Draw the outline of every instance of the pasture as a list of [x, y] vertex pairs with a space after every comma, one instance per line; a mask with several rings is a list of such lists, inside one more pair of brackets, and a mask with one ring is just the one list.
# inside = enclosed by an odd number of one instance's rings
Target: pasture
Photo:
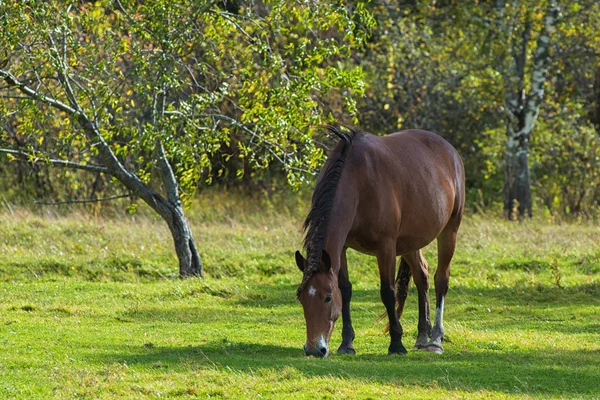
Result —
[[[306, 210], [306, 202], [246, 200], [236, 195], [208, 194], [190, 209], [190, 219], [205, 265], [206, 279], [179, 280], [175, 277], [177, 264], [169, 232], [162, 222], [148, 215], [90, 217], [85, 210], [64, 215], [38, 214], [6, 206], [0, 213], [0, 398], [11, 398], [415, 398], [600, 398], [600, 230], [595, 224], [555, 223], [538, 219], [520, 224], [506, 222], [495, 217], [467, 216], [462, 227], [453, 264], [445, 316], [447, 339], [443, 356], [411, 349], [416, 336], [417, 314], [416, 293], [413, 283], [402, 320], [408, 356], [386, 356], [389, 337], [384, 331], [386, 320], [378, 319], [384, 309], [379, 297], [379, 281], [375, 259], [349, 250], [349, 269], [354, 288], [352, 306], [357, 356], [332, 355], [326, 359], [304, 358], [302, 348], [306, 336], [302, 309], [294, 295], [301, 276], [292, 259], [301, 242], [300, 221]], [[435, 269], [435, 245], [426, 250], [431, 276]], [[340, 344], [341, 319], [332, 335], [332, 350]]]

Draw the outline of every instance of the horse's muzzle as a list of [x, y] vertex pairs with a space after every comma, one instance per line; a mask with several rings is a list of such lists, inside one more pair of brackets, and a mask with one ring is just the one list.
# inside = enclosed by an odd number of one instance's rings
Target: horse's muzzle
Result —
[[312, 356], [320, 358], [323, 358], [328, 356], [328, 349], [327, 347], [323, 347], [317, 348], [318, 347], [312, 348], [308, 348], [305, 344], [304, 347], [304, 351], [306, 356]]

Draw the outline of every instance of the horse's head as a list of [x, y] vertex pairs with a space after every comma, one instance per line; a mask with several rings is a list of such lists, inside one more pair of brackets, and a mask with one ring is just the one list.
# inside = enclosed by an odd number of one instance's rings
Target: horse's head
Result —
[[306, 275], [298, 291], [298, 297], [303, 307], [307, 330], [307, 340], [304, 346], [305, 356], [327, 357], [329, 350], [329, 341], [336, 321], [340, 315], [342, 306], [341, 293], [338, 287], [338, 280], [331, 268], [331, 260], [327, 252], [323, 250], [320, 262], [318, 267], [309, 269], [313, 272], [308, 272], [309, 267], [306, 259], [297, 250], [296, 255], [296, 262], [299, 269]]

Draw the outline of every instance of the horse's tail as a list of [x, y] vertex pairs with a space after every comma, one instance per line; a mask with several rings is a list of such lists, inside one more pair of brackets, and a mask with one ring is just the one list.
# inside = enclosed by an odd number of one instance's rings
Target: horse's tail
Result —
[[398, 272], [396, 280], [396, 296], [397, 308], [396, 312], [399, 319], [401, 317], [404, 309], [405, 302], [409, 292], [409, 285], [411, 277], [411, 272], [409, 264], [402, 258], [401, 259]]
[[[402, 316], [406, 299], [408, 295], [409, 291], [409, 285], [411, 277], [411, 272], [409, 264], [402, 258], [401, 259], [396, 279], [396, 312], [398, 319]], [[387, 316], [387, 312], [385, 312], [381, 316], [381, 320]], [[385, 330], [387, 333], [389, 330], [389, 321]]]

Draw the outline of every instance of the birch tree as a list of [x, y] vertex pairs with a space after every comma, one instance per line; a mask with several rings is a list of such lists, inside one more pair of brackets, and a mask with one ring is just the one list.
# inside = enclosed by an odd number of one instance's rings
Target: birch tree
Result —
[[[536, 13], [536, 9], [524, 4], [512, 11], [507, 11], [505, 1], [498, 1], [497, 6], [502, 20], [499, 24], [504, 31], [502, 36], [507, 42], [510, 55], [507, 68], [503, 71], [504, 77], [506, 124], [504, 207], [505, 216], [509, 219], [528, 217], [532, 217], [532, 202], [529, 155], [531, 136], [542, 105], [546, 76], [550, 61], [550, 49], [553, 32], [557, 22], [558, 8], [552, 1], [547, 4], [542, 16]], [[521, 26], [514, 26], [520, 18], [524, 18]], [[538, 39], [533, 42], [534, 33]], [[535, 27], [539, 32], [534, 32]], [[522, 12], [524, 17], [519, 16]]]

